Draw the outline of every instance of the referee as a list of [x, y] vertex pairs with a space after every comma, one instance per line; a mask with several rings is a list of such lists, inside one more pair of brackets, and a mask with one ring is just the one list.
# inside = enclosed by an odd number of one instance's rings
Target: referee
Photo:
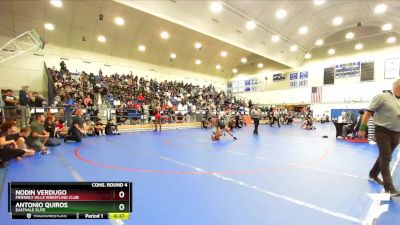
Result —
[[253, 134], [257, 135], [259, 134], [258, 131], [259, 122], [261, 117], [261, 111], [258, 106], [259, 105], [255, 104], [253, 109], [252, 109], [250, 113], [252, 118], [254, 122], [254, 129]]
[[[359, 131], [359, 136], [364, 137], [365, 135], [366, 125], [372, 113], [374, 113], [375, 132], [376, 140], [379, 150], [379, 155], [369, 174], [369, 179], [384, 186], [385, 191], [389, 193], [393, 197], [400, 196], [400, 192], [394, 188], [390, 170], [390, 163], [393, 152], [399, 143], [400, 133], [400, 79], [398, 79], [393, 83], [393, 87], [392, 91], [382, 93], [375, 96], [363, 117]], [[383, 181], [378, 178], [378, 173], [382, 174]]]

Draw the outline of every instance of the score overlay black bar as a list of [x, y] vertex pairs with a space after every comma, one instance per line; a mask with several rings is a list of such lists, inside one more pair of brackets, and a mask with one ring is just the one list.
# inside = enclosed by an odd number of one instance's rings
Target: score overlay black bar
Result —
[[65, 188], [66, 186], [70, 188], [71, 189], [92, 188], [106, 188], [104, 187], [113, 188], [118, 187], [126, 184], [127, 186], [131, 185], [131, 182], [10, 182], [11, 187], [14, 188], [25, 188], [29, 187], [33, 188], [37, 187], [44, 188], [42, 187], [51, 188]]
[[122, 220], [126, 220], [130, 218], [130, 213], [109, 213], [103, 212], [105, 213], [49, 213], [45, 214], [41, 213], [12, 213], [12, 219], [107, 219], [114, 220], [118, 219]]
[[12, 219], [112, 219], [107, 212], [103, 212], [105, 213], [45, 213], [47, 214], [39, 213], [12, 213]]
[[8, 187], [9, 192], [8, 199], [8, 209], [11, 214], [13, 219], [128, 219], [132, 210], [132, 182], [9, 182]]

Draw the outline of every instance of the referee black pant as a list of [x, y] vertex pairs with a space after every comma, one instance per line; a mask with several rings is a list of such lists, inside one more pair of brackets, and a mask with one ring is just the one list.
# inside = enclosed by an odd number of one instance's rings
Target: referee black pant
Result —
[[253, 118], [254, 124], [254, 129], [253, 134], [258, 134], [258, 132], [259, 120], [261, 119], [257, 118]]
[[70, 131], [69, 131], [67, 136], [65, 137], [64, 142], [71, 140], [73, 140], [71, 141], [81, 142], [82, 138], [82, 136], [80, 132], [76, 129], [72, 128], [72, 131], [70, 127]]
[[390, 162], [392, 158], [392, 154], [395, 149], [399, 143], [400, 132], [396, 132], [380, 126], [376, 126], [375, 131], [376, 140], [379, 150], [379, 155], [375, 163], [370, 172], [370, 176], [377, 177], [380, 172], [383, 179], [384, 187], [386, 191], [395, 190], [392, 179], [390, 171]]

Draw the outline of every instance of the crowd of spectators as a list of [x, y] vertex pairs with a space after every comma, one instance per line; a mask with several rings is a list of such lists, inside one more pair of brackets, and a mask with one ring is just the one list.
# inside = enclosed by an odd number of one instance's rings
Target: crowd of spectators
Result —
[[[64, 62], [60, 62], [60, 71], [53, 68], [47, 69], [54, 84], [55, 95], [52, 101], [47, 102], [41, 95], [36, 92], [29, 90], [29, 86], [23, 86], [16, 97], [11, 89], [1, 91], [2, 97], [0, 102], [5, 118], [1, 118], [0, 146], [1, 150], [0, 159], [0, 167], [12, 158], [20, 159], [24, 157], [33, 155], [35, 151], [45, 154], [49, 153], [49, 146], [61, 145], [60, 138], [64, 138], [64, 142], [71, 141], [81, 141], [82, 136], [107, 135], [119, 135], [118, 126], [108, 119], [104, 124], [98, 116], [100, 104], [109, 107], [114, 107], [117, 115], [117, 123], [128, 119], [130, 110], [134, 110], [139, 113], [139, 117], [142, 121], [150, 118], [156, 114], [162, 114], [163, 122], [183, 121], [192, 116], [201, 109], [204, 122], [209, 116], [217, 114], [224, 115], [229, 118], [229, 114], [238, 119], [240, 114], [244, 114], [247, 103], [221, 91], [217, 91], [212, 85], [201, 87], [197, 85], [174, 81], [158, 81], [137, 76], [113, 74], [109, 76], [103, 75], [101, 69], [98, 75], [83, 73], [76, 75], [69, 72]], [[47, 109], [40, 112], [35, 110], [46, 106], [55, 107], [59, 110], [54, 113]], [[72, 124], [64, 124], [67, 119], [72, 119]], [[238, 120], [233, 125], [240, 126]]]
[[17, 118], [21, 120], [21, 127], [25, 127], [29, 125], [31, 120], [33, 121], [34, 118], [31, 118], [31, 112], [30, 108], [41, 107], [46, 106], [47, 102], [44, 97], [37, 92], [29, 90], [29, 85], [24, 85], [18, 93], [17, 98], [12, 89], [2, 89], [1, 92], [0, 107], [3, 112], [4, 109], [4, 114], [0, 113], [0, 124], [6, 119], [12, 120], [16, 120]]
[[[61, 145], [60, 138], [64, 138], [64, 142], [71, 141], [80, 141], [83, 136], [108, 135], [115, 135], [119, 133], [117, 124], [134, 120], [144, 122], [150, 122], [151, 118], [162, 118], [160, 122], [182, 122], [196, 116], [200, 116], [204, 128], [208, 127], [210, 119], [216, 116], [224, 123], [227, 129], [240, 128], [245, 125], [243, 115], [248, 114], [253, 105], [252, 101], [246, 101], [237, 98], [228, 93], [216, 90], [213, 85], [201, 86], [179, 81], [159, 81], [152, 79], [148, 79], [131, 74], [126, 75], [113, 74], [106, 76], [100, 70], [98, 75], [83, 72], [79, 74], [70, 73], [65, 63], [61, 61], [59, 70], [48, 68], [49, 75], [53, 81], [55, 94], [53, 100], [48, 102], [36, 92], [30, 91], [28, 86], [23, 86], [19, 92], [19, 98], [15, 97], [12, 90], [2, 90], [2, 101], [6, 107], [4, 111], [7, 119], [1, 126], [0, 145], [2, 150], [7, 149], [6, 160], [13, 158], [21, 159], [25, 156], [31, 156], [36, 151], [45, 154], [49, 153], [49, 146]], [[295, 112], [285, 109], [263, 108], [263, 117], [272, 124], [276, 121], [280, 124], [292, 124], [296, 116]], [[100, 105], [115, 109], [117, 125], [108, 119], [104, 124], [98, 115]], [[57, 107], [57, 113], [46, 111], [42, 113], [36, 111], [32, 113], [32, 109], [40, 108], [46, 106]], [[129, 117], [132, 111], [137, 115], [134, 119]], [[71, 124], [64, 124], [67, 119], [72, 119]], [[16, 128], [18, 124], [22, 124], [20, 128]]]
[[198, 111], [202, 111], [219, 112], [229, 110], [234, 114], [240, 111], [244, 112], [245, 108], [249, 105], [244, 100], [240, 100], [233, 96], [222, 91], [217, 91], [213, 85], [204, 86], [194, 85], [190, 83], [185, 83], [181, 81], [159, 81], [152, 79], [148, 79], [131, 74], [113, 74], [106, 76], [100, 69], [97, 76], [92, 73], [83, 72], [73, 75], [67, 68], [64, 62], [60, 62], [60, 71], [54, 68], [49, 68], [49, 72], [53, 80], [56, 94], [51, 106], [58, 107], [79, 107], [90, 108], [89, 113], [91, 117], [97, 117], [99, 105], [106, 105], [116, 108], [117, 123], [122, 123], [134, 120], [144, 122], [149, 120], [155, 113], [156, 109], [160, 109], [163, 118], [163, 122], [183, 121], [187, 120]]

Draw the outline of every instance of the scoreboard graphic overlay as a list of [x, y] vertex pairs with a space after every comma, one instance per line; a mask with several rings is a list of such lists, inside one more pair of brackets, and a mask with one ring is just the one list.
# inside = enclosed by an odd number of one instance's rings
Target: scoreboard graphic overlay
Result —
[[12, 219], [129, 219], [132, 208], [132, 182], [10, 182], [8, 185], [8, 211], [10, 212]]

